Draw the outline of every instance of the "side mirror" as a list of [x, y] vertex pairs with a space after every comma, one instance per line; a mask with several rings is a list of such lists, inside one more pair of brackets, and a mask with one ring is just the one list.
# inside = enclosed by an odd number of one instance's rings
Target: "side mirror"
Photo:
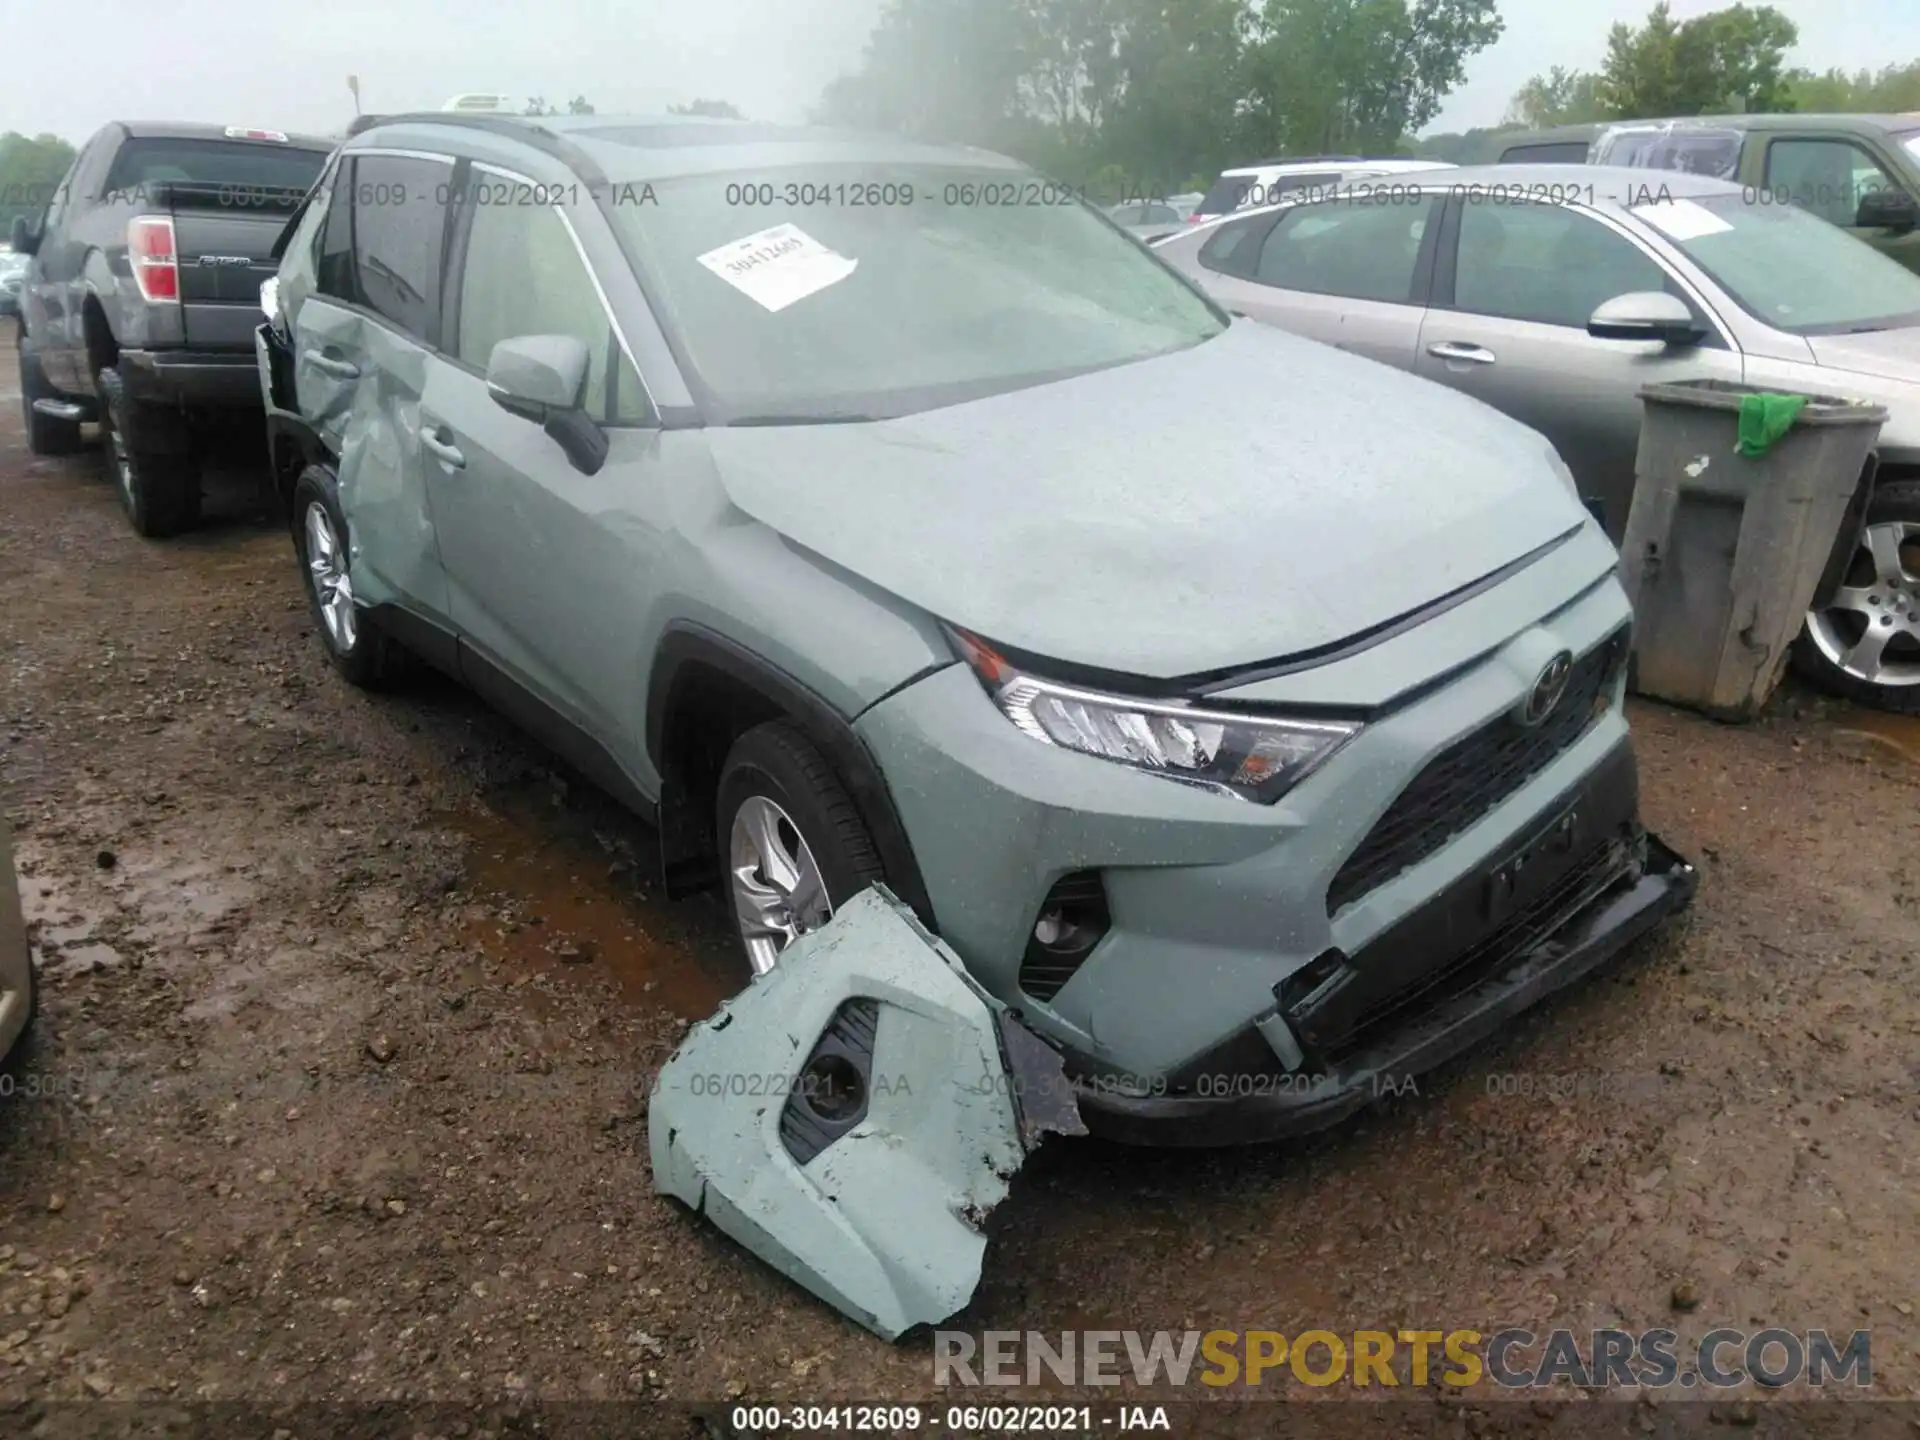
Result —
[[1593, 312], [1587, 327], [1589, 335], [1599, 339], [1655, 342], [1677, 346], [1697, 344], [1705, 335], [1705, 331], [1682, 300], [1664, 292], [1636, 292], [1618, 296], [1606, 301]]
[[1882, 228], [1908, 232], [1920, 224], [1920, 204], [1903, 190], [1888, 188], [1868, 190], [1861, 197], [1855, 221], [1856, 228], [1869, 229]]
[[9, 237], [11, 248], [19, 253], [29, 256], [37, 252], [39, 237], [27, 217], [17, 215], [12, 220]]
[[532, 335], [511, 338], [497, 343], [490, 356], [486, 380], [490, 397], [506, 411], [537, 424], [561, 447], [574, 467], [589, 475], [597, 473], [607, 457], [608, 444], [604, 431], [580, 406], [590, 361], [587, 347], [575, 337], [562, 335]]

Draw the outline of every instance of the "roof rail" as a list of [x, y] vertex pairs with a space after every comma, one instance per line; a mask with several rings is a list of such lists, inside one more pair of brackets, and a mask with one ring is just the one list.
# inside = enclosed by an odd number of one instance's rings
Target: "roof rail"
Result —
[[413, 123], [471, 129], [518, 139], [539, 149], [566, 164], [589, 186], [602, 187], [608, 183], [607, 176], [589, 154], [563, 136], [538, 124], [539, 117], [465, 112], [427, 111], [358, 117], [347, 133], [350, 137], [378, 125]]

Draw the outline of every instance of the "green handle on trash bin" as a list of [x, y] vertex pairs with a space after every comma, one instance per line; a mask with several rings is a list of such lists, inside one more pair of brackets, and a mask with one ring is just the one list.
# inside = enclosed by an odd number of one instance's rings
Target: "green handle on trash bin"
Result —
[[1774, 393], [1757, 393], [1744, 396], [1741, 405], [1738, 430], [1738, 452], [1751, 459], [1764, 456], [1791, 428], [1808, 401], [1806, 396]]

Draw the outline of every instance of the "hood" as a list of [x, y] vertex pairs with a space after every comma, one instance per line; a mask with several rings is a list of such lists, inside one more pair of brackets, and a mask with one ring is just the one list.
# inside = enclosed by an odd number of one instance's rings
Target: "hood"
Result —
[[1245, 321], [1211, 341], [1169, 356], [907, 417], [859, 425], [716, 428], [706, 434], [732, 504], [799, 545], [936, 616], [1033, 655], [1155, 679], [1241, 667], [1327, 646], [1405, 615], [1485, 576], [1583, 523], [1587, 513], [1555, 472], [1543, 437], [1471, 399], [1382, 365]]
[[1827, 335], [1807, 337], [1816, 359], [1824, 367], [1920, 385], [1920, 328], [1907, 327], [1860, 334]]

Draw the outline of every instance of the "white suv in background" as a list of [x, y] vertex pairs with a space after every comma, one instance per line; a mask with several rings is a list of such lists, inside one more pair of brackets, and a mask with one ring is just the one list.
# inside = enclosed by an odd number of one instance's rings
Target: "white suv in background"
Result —
[[1198, 223], [1242, 210], [1275, 204], [1298, 192], [1315, 192], [1368, 179], [1457, 167], [1444, 162], [1403, 159], [1366, 159], [1358, 157], [1323, 157], [1301, 160], [1278, 160], [1224, 170], [1188, 218], [1188, 224]]

